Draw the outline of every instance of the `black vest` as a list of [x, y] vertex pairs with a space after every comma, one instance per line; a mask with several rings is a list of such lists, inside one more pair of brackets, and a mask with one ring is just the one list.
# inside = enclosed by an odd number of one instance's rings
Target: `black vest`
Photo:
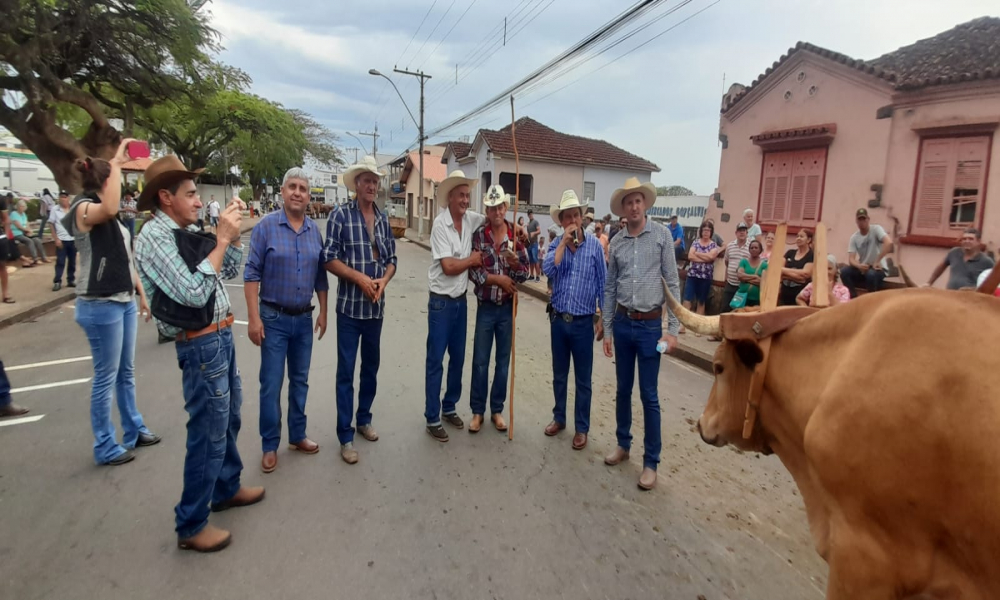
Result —
[[[89, 275], [86, 290], [86, 297], [108, 297], [121, 293], [126, 293], [134, 290], [135, 286], [130, 269], [130, 261], [121, 229], [117, 218], [92, 226], [88, 234], [92, 251]], [[96, 192], [85, 192], [74, 199], [73, 203], [62, 223], [67, 231], [77, 231], [75, 225], [76, 212], [81, 202], [88, 201], [94, 204], [101, 204], [101, 200]]]
[[[176, 302], [158, 288], [153, 291], [150, 310], [155, 318], [160, 321], [187, 331], [196, 331], [211, 325], [214, 321], [216, 291], [212, 292], [206, 304], [202, 307], [189, 307]], [[192, 274], [197, 268], [214, 249], [217, 244], [215, 235], [210, 233], [192, 232], [178, 228], [173, 231], [178, 252]]]

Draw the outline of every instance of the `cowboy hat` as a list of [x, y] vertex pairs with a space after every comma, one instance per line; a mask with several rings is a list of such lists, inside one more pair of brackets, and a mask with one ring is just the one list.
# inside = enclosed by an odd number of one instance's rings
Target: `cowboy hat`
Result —
[[477, 183], [477, 180], [473, 178], [467, 178], [462, 170], [455, 170], [450, 173], [447, 178], [439, 183], [436, 192], [436, 198], [439, 204], [443, 206], [447, 206], [450, 192], [455, 188], [462, 185], [467, 185], [471, 187]]
[[197, 169], [193, 171], [187, 170], [179, 158], [174, 155], [168, 155], [158, 159], [150, 164], [144, 172], [145, 183], [138, 200], [136, 209], [140, 212], [151, 210], [158, 206], [159, 190], [168, 188], [185, 179], [194, 179], [205, 169]]
[[552, 219], [558, 222], [560, 220], [559, 217], [562, 211], [574, 208], [580, 208], [582, 215], [583, 210], [588, 205], [585, 203], [581, 203], [574, 190], [570, 189], [563, 192], [563, 194], [559, 205], [554, 207], [550, 208], [550, 215]]
[[497, 184], [490, 186], [483, 198], [483, 205], [486, 207], [494, 207], [503, 204], [510, 205], [510, 196], [504, 192], [503, 187]]
[[371, 156], [364, 156], [361, 161], [345, 170], [341, 176], [342, 181], [345, 187], [351, 192], [356, 192], [356, 187], [355, 183], [357, 176], [363, 173], [373, 173], [380, 178], [386, 174], [378, 170], [376, 159]]
[[647, 210], [652, 207], [656, 200], [656, 188], [651, 182], [641, 183], [634, 177], [627, 179], [623, 187], [614, 191], [611, 197], [611, 210], [613, 214], [619, 217], [625, 217], [622, 203], [622, 199], [629, 194], [636, 192], [642, 193]]

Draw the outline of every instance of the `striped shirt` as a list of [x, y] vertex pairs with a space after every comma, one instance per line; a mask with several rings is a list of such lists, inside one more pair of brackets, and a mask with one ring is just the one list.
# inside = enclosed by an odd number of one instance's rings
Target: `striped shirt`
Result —
[[750, 258], [749, 245], [751, 238], [748, 237], [744, 244], [741, 247], [736, 239], [728, 243], [725, 252], [726, 274], [726, 282], [731, 285], [738, 286], [741, 284], [738, 277], [739, 265], [742, 260]]
[[558, 244], [554, 243], [548, 251], [542, 268], [545, 275], [553, 281], [551, 300], [553, 307], [556, 312], [579, 316], [595, 314], [597, 307], [603, 307], [607, 270], [603, 247], [595, 236], [588, 235], [574, 253], [566, 246], [559, 266], [555, 265]]
[[[216, 292], [213, 322], [220, 322], [230, 314], [230, 298], [223, 283], [223, 279], [232, 279], [238, 276], [243, 256], [242, 249], [231, 245], [227, 247], [223, 261], [221, 274], [217, 272], [206, 257], [192, 273], [179, 253], [173, 231], [180, 227], [171, 218], [161, 211], [156, 211], [152, 219], [144, 225], [136, 240], [135, 255], [139, 276], [152, 305], [152, 295], [157, 289], [179, 304], [190, 307], [202, 307], [206, 305], [212, 293]], [[164, 336], [174, 337], [183, 330], [157, 320], [157, 327]], [[196, 232], [198, 228], [191, 224], [186, 230]]]
[[[339, 260], [349, 267], [373, 279], [380, 279], [385, 275], [389, 265], [397, 265], [396, 245], [387, 216], [375, 205], [374, 241], [369, 236], [365, 221], [356, 199], [334, 210], [328, 219], [326, 240], [321, 259], [324, 265], [333, 260]], [[370, 301], [356, 284], [340, 278], [338, 285], [337, 312], [354, 319], [382, 319], [384, 315], [385, 295], [381, 296], [377, 304]], [[376, 259], [373, 247], [379, 255]]]
[[329, 290], [327, 272], [321, 260], [324, 245], [318, 226], [311, 218], [305, 215], [303, 224], [297, 232], [289, 222], [286, 214], [284, 210], [266, 215], [253, 229], [247, 263], [244, 272], [244, 282], [260, 282], [259, 299], [289, 309], [304, 309], [310, 305], [314, 292], [324, 292]]
[[[633, 311], [648, 312], [664, 306], [666, 298], [661, 278], [666, 281], [672, 295], [680, 299], [679, 281], [672, 235], [668, 229], [647, 217], [645, 228], [636, 236], [632, 236], [626, 226], [612, 239], [609, 254], [608, 275], [604, 303], [607, 308], [603, 314], [605, 332], [611, 332], [617, 303]], [[664, 308], [664, 324], [668, 334], [675, 336], [679, 333], [680, 323], [673, 313]]]

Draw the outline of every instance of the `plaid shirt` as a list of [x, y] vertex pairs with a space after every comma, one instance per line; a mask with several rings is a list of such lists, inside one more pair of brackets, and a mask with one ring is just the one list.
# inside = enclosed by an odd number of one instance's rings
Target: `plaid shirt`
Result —
[[260, 282], [259, 299], [289, 309], [303, 309], [309, 306], [315, 292], [329, 291], [329, 285], [326, 271], [321, 260], [324, 245], [318, 226], [307, 215], [300, 230], [296, 232], [288, 221], [285, 211], [281, 210], [267, 215], [256, 225], [251, 236], [248, 260], [244, 272], [244, 282]]
[[[190, 271], [179, 253], [173, 231], [179, 227], [171, 218], [161, 211], [156, 211], [151, 221], [144, 225], [136, 241], [135, 255], [139, 276], [151, 302], [154, 290], [158, 289], [176, 302], [188, 307], [201, 307], [206, 305], [212, 292], [216, 291], [213, 323], [222, 321], [229, 315], [231, 306], [229, 296], [223, 283], [223, 279], [232, 279], [238, 276], [242, 260], [242, 249], [231, 245], [226, 249], [221, 274], [217, 273], [207, 258], [200, 263], [194, 272]], [[156, 320], [158, 329], [165, 336], [174, 337], [183, 330]], [[199, 231], [193, 224], [186, 229], [193, 232]]]
[[[607, 282], [604, 301], [606, 309], [603, 313], [604, 326], [606, 335], [611, 335], [618, 303], [633, 311], [648, 312], [663, 306], [666, 299], [663, 286], [664, 279], [674, 298], [680, 298], [678, 273], [672, 235], [668, 229], [647, 217], [646, 226], [637, 236], [632, 236], [625, 227], [611, 240]], [[662, 322], [666, 332], [674, 336], [678, 334], [680, 326], [678, 319], [664, 306]]]
[[[349, 267], [374, 279], [383, 278], [389, 265], [397, 265], [396, 245], [387, 216], [375, 205], [374, 243], [370, 238], [357, 199], [339, 208], [328, 218], [326, 240], [321, 260], [324, 265], [332, 260], [339, 260]], [[384, 315], [384, 293], [377, 304], [372, 303], [354, 283], [341, 279], [338, 284], [337, 312], [356, 319], [382, 319]], [[374, 258], [373, 245], [378, 250], [379, 258]]]
[[[472, 244], [472, 250], [481, 252], [482, 258], [482, 266], [470, 270], [469, 275], [474, 284], [475, 294], [479, 300], [496, 304], [504, 304], [513, 297], [497, 285], [486, 285], [487, 275], [506, 275], [517, 283], [522, 283], [527, 280], [528, 268], [528, 256], [525, 246], [519, 241], [516, 245], [516, 253], [519, 261], [517, 266], [513, 268], [508, 267], [506, 262], [495, 249], [492, 228], [487, 222], [473, 233]], [[507, 240], [514, 240], [514, 233], [511, 224], [507, 222]]]

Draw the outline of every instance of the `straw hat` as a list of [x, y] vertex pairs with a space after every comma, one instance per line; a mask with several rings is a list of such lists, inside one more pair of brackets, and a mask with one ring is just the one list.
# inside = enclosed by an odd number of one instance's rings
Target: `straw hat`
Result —
[[503, 204], [510, 205], [510, 197], [499, 184], [490, 186], [483, 198], [483, 205], [486, 207], [494, 207]]
[[450, 192], [455, 188], [461, 185], [467, 185], [471, 187], [477, 183], [477, 180], [473, 178], [467, 178], [462, 170], [454, 170], [437, 186], [436, 197], [439, 204], [443, 206], [447, 206]]
[[361, 161], [345, 170], [341, 176], [341, 179], [346, 188], [351, 192], [356, 192], [356, 188], [355, 183], [357, 176], [363, 173], [372, 173], [376, 175], [380, 178], [386, 174], [378, 170], [376, 159], [371, 156], [364, 156]]
[[615, 190], [611, 197], [611, 211], [615, 216], [622, 217], [626, 216], [623, 209], [622, 199], [629, 194], [636, 192], [642, 193], [644, 198], [645, 204], [647, 209], [651, 208], [656, 200], [656, 187], [650, 182], [644, 183], [640, 183], [637, 178], [632, 177], [627, 179], [623, 187]]
[[552, 219], [558, 222], [562, 211], [574, 208], [580, 208], [582, 213], [587, 204], [585, 203], [581, 203], [574, 190], [570, 189], [563, 192], [563, 194], [559, 205], [551, 208], [550, 211], [550, 215]]
[[137, 203], [137, 210], [141, 212], [154, 209], [158, 204], [158, 194], [159, 190], [167, 188], [185, 179], [194, 179], [205, 169], [198, 169], [191, 171], [186, 169], [180, 159], [173, 155], [167, 155], [151, 163], [144, 172], [145, 183]]

